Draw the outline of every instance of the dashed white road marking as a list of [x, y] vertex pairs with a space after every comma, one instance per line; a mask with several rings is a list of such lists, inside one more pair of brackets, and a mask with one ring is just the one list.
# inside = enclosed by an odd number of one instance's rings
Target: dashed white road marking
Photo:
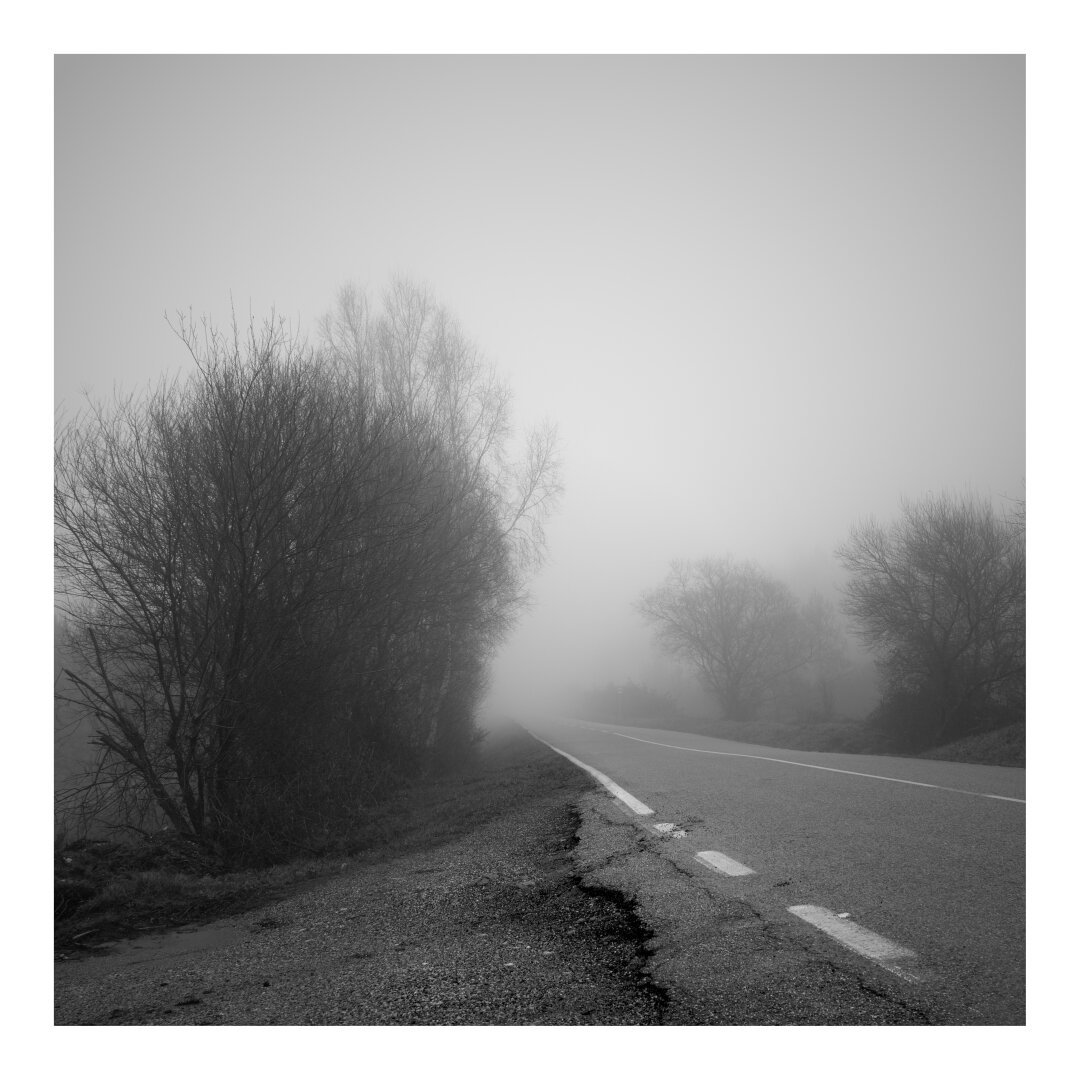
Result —
[[1026, 804], [1025, 799], [960, 789], [929, 783], [853, 771], [801, 762], [758, 755], [727, 752], [662, 743], [633, 736], [607, 729], [609, 733], [626, 739], [660, 747], [712, 755], [754, 759], [843, 774], [941, 790], [1003, 801]]
[[730, 858], [722, 853], [713, 851], [696, 852], [695, 859], [711, 868], [729, 876], [741, 876], [755, 874], [754, 870]]
[[533, 737], [548, 747], [588, 773], [613, 795], [620, 800], [636, 814], [640, 816], [653, 815], [654, 811], [598, 770], [588, 765], [533, 734]]
[[890, 972], [908, 981], [917, 982], [921, 980], [913, 968], [918, 957], [913, 951], [897, 944], [851, 921], [848, 913], [838, 915], [824, 908], [812, 905], [797, 905], [788, 907], [788, 911], [819, 929], [846, 947], [869, 959]]
[[657, 823], [652, 826], [654, 830], [662, 835], [673, 838], [682, 838], [687, 835], [686, 831], [678, 826], [674, 823]]

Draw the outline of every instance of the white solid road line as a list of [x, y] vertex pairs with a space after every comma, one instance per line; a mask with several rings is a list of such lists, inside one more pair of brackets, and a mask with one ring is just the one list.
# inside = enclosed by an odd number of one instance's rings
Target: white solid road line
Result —
[[844, 774], [858, 777], [869, 778], [981, 797], [1003, 801], [1026, 804], [1025, 799], [953, 788], [935, 784], [853, 771], [758, 755], [727, 752], [662, 743], [633, 736], [609, 729], [605, 729], [608, 733], [634, 741], [665, 748], [721, 756], [753, 759]]
[[702, 851], [695, 854], [696, 860], [711, 868], [729, 876], [740, 876], [754, 874], [755, 871], [719, 852], [713, 851]]
[[911, 950], [899, 945], [824, 908], [812, 905], [794, 905], [786, 910], [821, 930], [848, 948], [871, 960], [892, 973], [906, 980], [914, 982], [921, 981], [912, 969], [918, 956]]
[[535, 735], [531, 733], [539, 741], [591, 775], [614, 796], [620, 800], [636, 814], [640, 816], [652, 815], [654, 811], [602, 773]]

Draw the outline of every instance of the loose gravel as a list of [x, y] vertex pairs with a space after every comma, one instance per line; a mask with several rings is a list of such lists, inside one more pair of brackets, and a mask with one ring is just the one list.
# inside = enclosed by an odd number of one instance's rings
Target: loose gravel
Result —
[[665, 997], [643, 975], [648, 932], [619, 893], [585, 888], [575, 874], [572, 853], [578, 821], [573, 802], [591, 787], [585, 775], [528, 740], [521, 747], [532, 780], [519, 791], [512, 809], [450, 843], [357, 868], [255, 912], [204, 927], [116, 946], [106, 955], [55, 966], [55, 1023], [62, 1025], [646, 1025], [661, 1023]]

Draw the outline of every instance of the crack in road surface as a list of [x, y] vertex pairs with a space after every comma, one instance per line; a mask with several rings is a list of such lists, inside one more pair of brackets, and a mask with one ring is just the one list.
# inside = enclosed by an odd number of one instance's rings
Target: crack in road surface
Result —
[[872, 981], [872, 977], [827, 956], [798, 933], [755, 906], [747, 897], [726, 892], [727, 879], [684, 864], [688, 854], [634, 823], [605, 795], [597, 793], [584, 797], [575, 858], [585, 885], [601, 884], [626, 896], [654, 937], [648, 948], [647, 975], [666, 993], [665, 1024], [923, 1024], [931, 1022], [925, 1009], [901, 997], [898, 989]]

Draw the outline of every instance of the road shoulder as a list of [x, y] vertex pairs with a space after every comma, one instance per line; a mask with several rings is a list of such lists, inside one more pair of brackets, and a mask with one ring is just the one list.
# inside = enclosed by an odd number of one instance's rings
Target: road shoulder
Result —
[[513, 806], [453, 841], [361, 866], [259, 910], [197, 928], [126, 942], [82, 962], [55, 965], [55, 1023], [60, 1024], [653, 1024], [661, 1022], [665, 1001], [644, 975], [648, 931], [620, 895], [600, 883], [582, 882], [573, 856], [579, 820], [575, 805], [591, 791], [591, 782], [576, 769], [523, 735], [503, 774]]

